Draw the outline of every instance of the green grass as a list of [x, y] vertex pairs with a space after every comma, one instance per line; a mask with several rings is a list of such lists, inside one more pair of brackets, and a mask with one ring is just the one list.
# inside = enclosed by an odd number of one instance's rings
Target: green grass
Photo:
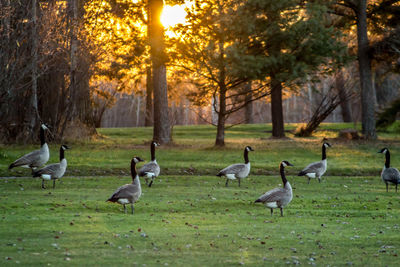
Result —
[[[384, 160], [382, 155], [375, 153], [385, 146], [389, 147], [392, 153], [392, 164], [400, 167], [400, 136], [398, 135], [400, 123], [396, 124], [387, 132], [379, 133], [379, 140], [373, 142], [359, 141], [343, 141], [336, 138], [340, 129], [354, 127], [354, 124], [322, 124], [314, 137], [306, 138], [295, 138], [291, 132], [287, 133], [288, 138], [281, 140], [271, 139], [271, 124], [240, 125], [226, 130], [226, 148], [214, 148], [215, 127], [202, 125], [198, 126], [175, 126], [173, 132], [174, 145], [162, 146], [157, 149], [157, 159], [163, 170], [163, 174], [176, 175], [190, 174], [203, 175], [213, 175], [226, 165], [243, 161], [242, 151], [245, 145], [250, 145], [256, 150], [250, 154], [253, 174], [268, 175], [275, 173], [279, 161], [285, 159], [295, 164], [295, 170], [301, 170], [306, 164], [321, 159], [321, 140], [326, 136], [333, 147], [328, 150], [329, 167], [327, 175], [378, 175]], [[68, 144], [73, 148], [65, 153], [69, 163], [67, 175], [77, 176], [110, 175], [122, 175], [127, 174], [127, 164], [134, 155], [150, 160], [149, 143], [152, 137], [152, 128], [147, 127], [139, 128], [120, 128], [98, 129], [100, 137], [89, 141], [76, 141]], [[18, 168], [8, 172], [8, 165], [23, 154], [38, 148], [37, 145], [24, 146], [20, 145], [0, 145], [0, 176], [29, 176], [31, 171]], [[51, 156], [49, 163], [58, 161], [59, 144], [50, 144]], [[285, 129], [293, 130], [299, 125], [290, 123]]]
[[[226, 131], [226, 148], [214, 148], [215, 128], [208, 126], [196, 126], [174, 127], [174, 145], [160, 147], [157, 151], [157, 159], [163, 171], [152, 188], [144, 187], [134, 215], [123, 214], [121, 205], [104, 202], [116, 188], [129, 181], [129, 163], [132, 156], [137, 155], [149, 160], [149, 144], [153, 128], [99, 129], [100, 137], [94, 140], [68, 142], [72, 149], [67, 151], [68, 167], [66, 175], [55, 189], [40, 190], [41, 180], [21, 177], [31, 173], [24, 169], [6, 170], [9, 164], [23, 154], [37, 148], [38, 146], [0, 145], [0, 209], [0, 265], [47, 265], [102, 266], [106, 265], [187, 266], [247, 265], [254, 266], [279, 266], [289, 264], [336, 266], [352, 264], [358, 266], [397, 266], [400, 245], [400, 192], [396, 194], [392, 186], [388, 194], [379, 176], [384, 160], [383, 155], [375, 153], [382, 147], [389, 147], [392, 153], [392, 165], [400, 167], [400, 139], [398, 135], [400, 124], [396, 124], [387, 131], [379, 133], [379, 140], [373, 142], [359, 141], [345, 141], [336, 139], [339, 129], [354, 127], [352, 124], [323, 124], [313, 138], [296, 138], [289, 131], [285, 140], [270, 139], [271, 125], [240, 125]], [[281, 160], [288, 160], [296, 166], [288, 169], [288, 178], [294, 189], [294, 197], [282, 218], [277, 210], [272, 218], [264, 206], [253, 203], [262, 193], [279, 185], [278, 165]], [[250, 154], [252, 169], [249, 179], [244, 180], [240, 189], [234, 181], [226, 189], [224, 179], [214, 176], [217, 171], [229, 164], [243, 161], [243, 147], [250, 144], [256, 150]], [[309, 162], [319, 160], [321, 156], [321, 140], [325, 136], [333, 146], [328, 151], [328, 170], [321, 185], [314, 180], [308, 186], [306, 178], [295, 176]], [[59, 144], [51, 144], [51, 162], [57, 162]], [[292, 123], [285, 128], [292, 131], [298, 126]]]
[[252, 202], [263, 192], [279, 185], [282, 181], [276, 176], [253, 176], [243, 181], [241, 189], [234, 182], [226, 189], [223, 179], [212, 176], [164, 176], [156, 181], [152, 188], [143, 187], [144, 193], [136, 205], [135, 214], [123, 214], [121, 205], [104, 202], [119, 185], [129, 182], [130, 177], [94, 177], [78, 178], [66, 177], [53, 189], [41, 190], [39, 180], [23, 178], [0, 180], [1, 193], [0, 198], [0, 262], [1, 266], [20, 265], [71, 265], [77, 266], [134, 265], [161, 266], [167, 264], [171, 266], [261, 265], [310, 264], [338, 266], [352, 263], [357, 266], [397, 266], [400, 245], [400, 194], [395, 194], [393, 188], [386, 194], [384, 185], [378, 177], [328, 177], [320, 184], [314, 180], [308, 185], [305, 178], [293, 176], [293, 169], [288, 169], [288, 177], [294, 189], [294, 199], [284, 211], [284, 217], [280, 217], [278, 209], [272, 218], [268, 209]]

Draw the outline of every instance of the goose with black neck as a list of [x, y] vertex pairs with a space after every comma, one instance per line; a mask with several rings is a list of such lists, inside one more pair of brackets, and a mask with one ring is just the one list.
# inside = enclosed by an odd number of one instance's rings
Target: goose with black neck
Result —
[[294, 166], [289, 162], [285, 160], [280, 163], [280, 173], [283, 185], [283, 188], [278, 187], [271, 190], [265, 193], [258, 198], [255, 202], [256, 203], [262, 202], [267, 208], [270, 208], [271, 212], [271, 217], [273, 214], [273, 209], [279, 208], [282, 216], [283, 216], [283, 208], [288, 205], [291, 201], [293, 197], [292, 188], [290, 184], [286, 178], [285, 171], [285, 167], [290, 166]]
[[217, 175], [218, 177], [222, 177], [223, 176], [227, 178], [226, 181], [225, 185], [227, 188], [229, 180], [238, 180], [238, 184], [240, 188], [240, 184], [241, 180], [245, 178], [249, 175], [250, 171], [250, 163], [248, 155], [249, 152], [254, 150], [251, 146], [246, 146], [244, 150], [244, 163], [233, 164], [221, 170]]
[[385, 155], [385, 163], [381, 173], [381, 177], [383, 181], [386, 185], [386, 190], [388, 193], [388, 184], [394, 184], [396, 192], [397, 192], [397, 188], [399, 183], [400, 183], [400, 173], [398, 169], [396, 168], [390, 167], [390, 153], [388, 148], [382, 148], [378, 153], [386, 154]]
[[32, 172], [33, 173], [35, 169], [42, 166], [48, 162], [50, 155], [48, 145], [46, 141], [45, 135], [45, 131], [49, 129], [48, 128], [45, 124], [41, 124], [40, 131], [40, 135], [41, 145], [40, 149], [31, 152], [19, 158], [9, 165], [8, 169], [10, 170], [15, 167], [18, 167], [31, 168]]
[[310, 183], [310, 179], [313, 178], [318, 178], [318, 181], [321, 182], [321, 178], [324, 173], [326, 172], [327, 168], [327, 163], [326, 148], [331, 147], [330, 143], [324, 142], [322, 146], [322, 159], [323, 160], [312, 163], [305, 167], [302, 171], [298, 173], [298, 176], [307, 176], [308, 178], [308, 184]]
[[47, 180], [53, 180], [53, 189], [55, 188], [55, 184], [56, 180], [62, 178], [65, 173], [67, 166], [67, 161], [65, 157], [65, 150], [69, 149], [70, 148], [66, 145], [61, 145], [59, 154], [60, 158], [60, 162], [48, 165], [38, 170], [33, 173], [33, 177], [40, 177], [42, 180], [42, 188], [45, 189], [44, 181]]
[[[151, 156], [151, 161], [147, 163], [140, 168], [138, 172], [140, 177], [144, 177], [145, 179], [146, 185], [147, 183], [149, 187], [151, 187], [155, 178], [159, 176], [160, 172], [160, 167], [156, 161], [155, 152], [156, 147], [160, 146], [159, 142], [152, 141], [150, 146]], [[150, 179], [151, 179], [150, 183], [148, 183], [149, 178]]]
[[136, 170], [136, 164], [144, 160], [139, 157], [133, 157], [131, 161], [131, 168], [132, 184], [126, 184], [118, 188], [111, 196], [107, 201], [121, 204], [124, 208], [124, 213], [127, 213], [126, 204], [131, 204], [131, 209], [132, 215], [134, 212], [134, 204], [140, 197], [142, 193], [141, 182], [140, 184], [140, 179]]

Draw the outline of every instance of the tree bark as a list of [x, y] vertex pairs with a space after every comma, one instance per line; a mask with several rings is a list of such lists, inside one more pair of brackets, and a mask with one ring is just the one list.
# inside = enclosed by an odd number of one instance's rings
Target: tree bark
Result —
[[150, 54], [151, 52], [154, 96], [154, 118], [153, 139], [163, 144], [167, 144], [171, 142], [171, 131], [169, 119], [166, 72], [165, 57], [166, 59], [164, 43], [164, 30], [160, 20], [161, 13], [163, 8], [163, 0], [149, 0], [150, 17], [149, 28], [151, 49]]
[[70, 72], [70, 95], [72, 103], [71, 104], [71, 116], [73, 117], [77, 111], [76, 110], [75, 106], [77, 92], [77, 83], [76, 79], [77, 65], [77, 55], [78, 43], [76, 33], [76, 27], [78, 16], [78, 12], [77, 1], [79, 0], [70, 0], [70, 8], [72, 9], [71, 30], [70, 28], [71, 33], [70, 56], [71, 63]]
[[247, 93], [245, 97], [245, 102], [247, 103], [245, 107], [245, 122], [246, 124], [250, 124], [254, 123], [253, 112], [253, 102], [251, 101], [252, 99], [251, 82], [247, 82], [249, 83], [245, 84], [245, 89]]
[[145, 126], [153, 126], [153, 91], [152, 76], [151, 69], [149, 66], [146, 71], [146, 102], [145, 121]]
[[280, 81], [278, 80], [272, 75], [271, 78], [271, 105], [272, 127], [272, 136], [276, 138], [281, 138], [285, 137], [284, 128], [283, 110], [282, 105], [282, 85]]
[[219, 103], [218, 121], [217, 126], [217, 132], [215, 144], [217, 146], [223, 146], [225, 145], [224, 141], [225, 131], [226, 111], [226, 91], [224, 88], [220, 88]]
[[37, 0], [32, 0], [32, 12], [31, 16], [32, 22], [32, 38], [31, 36], [32, 43], [31, 58], [32, 56], [31, 67], [31, 83], [32, 81], [31, 88], [30, 109], [27, 113], [27, 121], [29, 136], [26, 136], [31, 140], [36, 140], [36, 133], [35, 129], [39, 118], [38, 107], [37, 89], [38, 87], [37, 80], [37, 76], [38, 46], [38, 42], [37, 19]]
[[367, 0], [358, 0], [357, 3], [356, 15], [357, 21], [358, 56], [361, 91], [362, 119], [362, 131], [364, 138], [369, 139], [377, 139], [375, 124], [375, 95], [372, 81], [371, 64], [371, 60], [369, 54], [368, 55], [369, 43], [367, 29]]
[[338, 95], [340, 99], [341, 113], [343, 121], [344, 122], [352, 122], [352, 113], [351, 109], [350, 102], [346, 93], [345, 83], [343, 74], [342, 70], [340, 70], [336, 73], [335, 82], [335, 86], [338, 93]]

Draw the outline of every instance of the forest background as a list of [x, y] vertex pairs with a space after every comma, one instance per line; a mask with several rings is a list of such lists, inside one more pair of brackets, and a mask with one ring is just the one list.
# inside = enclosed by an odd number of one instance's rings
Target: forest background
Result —
[[165, 144], [172, 142], [171, 134], [174, 125], [200, 124], [209, 123], [217, 127], [215, 145], [224, 146], [225, 128], [242, 123], [272, 122], [272, 137], [285, 137], [284, 122], [304, 122], [304, 126], [296, 130], [299, 135], [310, 135], [321, 121], [361, 123], [363, 138], [373, 140], [377, 138], [376, 127], [386, 126], [395, 120], [399, 105], [400, 1], [339, 0], [335, 1], [258, 1], [216, 0], [182, 1], [72, 0], [56, 1], [24, 0], [18, 1], [2, 0], [0, 6], [0, 126], [0, 140], [4, 143], [27, 143], [38, 142], [38, 126], [42, 121], [50, 125], [53, 139], [78, 138], [95, 135], [98, 127], [154, 126], [153, 139]]

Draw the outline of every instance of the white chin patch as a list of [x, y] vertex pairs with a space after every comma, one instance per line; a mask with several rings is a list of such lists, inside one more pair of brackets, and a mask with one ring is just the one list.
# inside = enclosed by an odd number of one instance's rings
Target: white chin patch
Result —
[[123, 204], [129, 204], [129, 203], [128, 199], [124, 198], [120, 198], [122, 199], [118, 199], [118, 203]]
[[151, 172], [147, 172], [149, 173], [146, 173], [146, 177], [149, 178], [153, 178], [151, 177], [155, 176], [155, 174]]
[[287, 164], [284, 162], [282, 162], [283, 167], [287, 167]]
[[306, 176], [308, 176], [310, 178], [316, 178], [316, 174], [314, 173], [307, 173]]
[[226, 177], [231, 180], [236, 180], [236, 178], [235, 174], [226, 174]]
[[51, 175], [47, 174], [42, 174], [41, 177], [42, 179], [47, 180], [51, 180]]
[[266, 203], [266, 206], [270, 208], [278, 208], [277, 203], [278, 202], [268, 202], [270, 203]]

